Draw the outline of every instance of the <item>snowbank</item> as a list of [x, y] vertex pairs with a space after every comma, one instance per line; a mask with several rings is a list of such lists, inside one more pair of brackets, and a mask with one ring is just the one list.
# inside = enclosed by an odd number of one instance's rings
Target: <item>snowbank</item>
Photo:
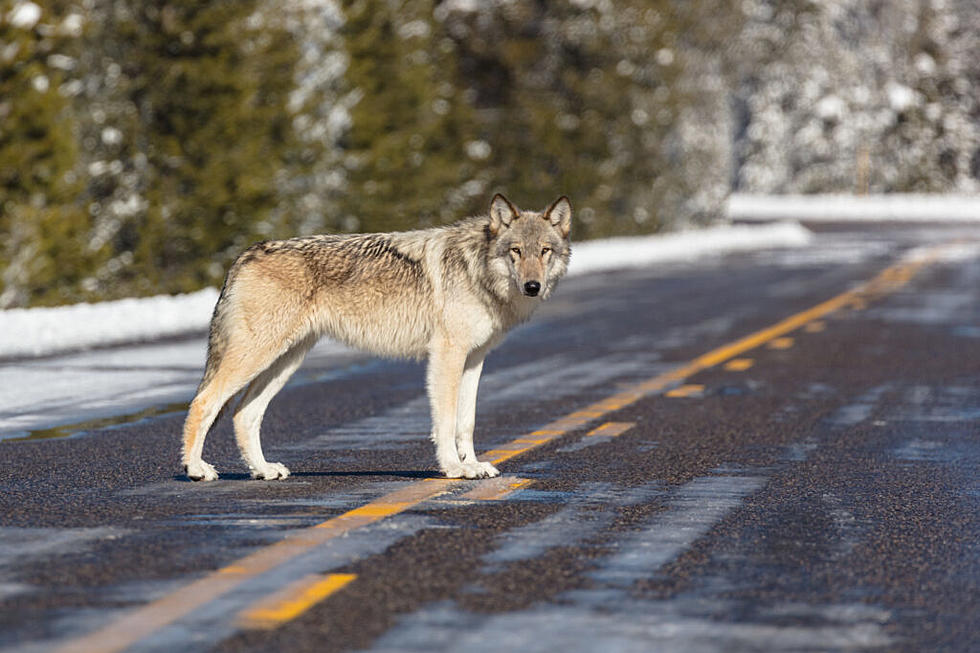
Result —
[[729, 197], [727, 205], [727, 215], [730, 220], [751, 221], [765, 221], [790, 218], [803, 221], [917, 221], [980, 222], [980, 195], [933, 195], [899, 194], [859, 196], [851, 195], [762, 195], [734, 194]]
[[197, 292], [183, 295], [127, 299], [90, 304], [79, 304], [48, 308], [11, 309], [0, 312], [0, 358], [44, 355], [90, 347], [160, 339], [205, 330], [218, 297], [218, 291], [212, 287]]
[[[120, 300], [95, 304], [80, 304], [50, 308], [0, 310], [0, 358], [38, 356], [93, 347], [152, 340], [206, 331], [218, 293], [217, 289], [209, 288], [192, 294]], [[728, 226], [656, 236], [589, 241], [575, 244], [569, 274], [573, 275], [666, 262], [691, 261], [710, 255], [764, 248], [805, 246], [810, 240], [810, 232], [796, 224], [781, 223], [755, 226]]]
[[577, 243], [573, 245], [573, 254], [568, 275], [576, 275], [609, 270], [643, 266], [660, 263], [695, 261], [706, 256], [768, 248], [803, 247], [810, 242], [812, 234], [798, 223], [782, 222], [765, 225], [743, 225], [721, 226], [699, 230], [641, 237], [615, 238]]

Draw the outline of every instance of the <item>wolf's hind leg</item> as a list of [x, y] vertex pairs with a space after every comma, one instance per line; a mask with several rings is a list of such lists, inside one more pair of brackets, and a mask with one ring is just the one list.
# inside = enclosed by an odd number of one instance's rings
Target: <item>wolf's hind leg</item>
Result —
[[228, 346], [216, 364], [216, 369], [202, 385], [191, 404], [184, 427], [183, 444], [183, 464], [189, 478], [193, 480], [215, 480], [218, 476], [213, 466], [202, 460], [204, 442], [208, 432], [225, 404], [262, 372], [271, 366], [284, 353], [281, 347], [277, 349], [248, 336], [246, 330], [242, 329], [232, 333]]
[[260, 439], [260, 429], [264, 414], [272, 398], [278, 393], [301, 364], [306, 354], [315, 342], [316, 338], [311, 336], [296, 344], [284, 354], [277, 359], [251, 382], [236, 410], [233, 420], [236, 438], [240, 451], [254, 478], [268, 480], [285, 479], [291, 473], [287, 467], [277, 462], [267, 462], [262, 451]]
[[202, 386], [190, 405], [183, 432], [183, 463], [184, 471], [191, 480], [211, 481], [218, 478], [218, 474], [214, 467], [202, 459], [203, 447], [208, 432], [224, 406], [241, 388], [243, 384], [236, 386], [226, 382], [219, 368], [219, 373], [210, 381]]
[[468, 356], [461, 379], [456, 420], [456, 445], [461, 464], [468, 469], [467, 477], [497, 477], [500, 473], [490, 462], [479, 462], [476, 456], [473, 439], [477, 395], [485, 354], [482, 350], [472, 353]]

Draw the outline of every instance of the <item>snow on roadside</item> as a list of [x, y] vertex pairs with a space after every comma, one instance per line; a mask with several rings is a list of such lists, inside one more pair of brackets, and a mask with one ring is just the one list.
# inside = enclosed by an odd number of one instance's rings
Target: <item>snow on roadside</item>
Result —
[[766, 221], [791, 218], [802, 221], [909, 221], [980, 222], [980, 195], [898, 194], [857, 196], [853, 195], [767, 195], [733, 194], [728, 199], [726, 212], [729, 219], [743, 221]]
[[184, 295], [134, 298], [90, 304], [85, 303], [48, 308], [10, 309], [0, 312], [0, 358], [38, 356], [99, 346], [153, 340], [206, 330], [212, 312], [218, 297], [218, 291], [212, 287]]
[[808, 245], [812, 237], [811, 232], [795, 222], [781, 222], [767, 225], [729, 225], [650, 236], [614, 238], [574, 243], [572, 259], [567, 273], [571, 276], [601, 271], [645, 266], [650, 264], [696, 261], [706, 256], [770, 248], [802, 247]]
[[[0, 310], [0, 358], [40, 356], [101, 346], [154, 340], [206, 331], [218, 294], [216, 289], [208, 288], [197, 292], [175, 296], [162, 296], [45, 308]], [[595, 272], [669, 262], [692, 261], [708, 256], [738, 251], [783, 247], [801, 247], [809, 244], [811, 233], [796, 223], [724, 226], [671, 234], [590, 241], [575, 244], [569, 275], [580, 275]]]

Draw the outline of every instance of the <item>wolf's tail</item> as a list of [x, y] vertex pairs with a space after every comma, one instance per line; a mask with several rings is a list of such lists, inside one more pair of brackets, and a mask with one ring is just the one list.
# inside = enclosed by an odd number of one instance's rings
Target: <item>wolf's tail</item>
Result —
[[213, 380], [219, 369], [230, 344], [231, 337], [232, 315], [234, 308], [235, 283], [240, 271], [251, 259], [251, 252], [263, 243], [259, 243], [243, 252], [232, 264], [227, 272], [210, 321], [206, 364], [204, 375], [198, 389], [198, 394]]
[[233, 269], [228, 272], [210, 321], [206, 362], [204, 374], [198, 389], [198, 394], [212, 381], [220, 366], [229, 342], [228, 324], [231, 305], [232, 279]]

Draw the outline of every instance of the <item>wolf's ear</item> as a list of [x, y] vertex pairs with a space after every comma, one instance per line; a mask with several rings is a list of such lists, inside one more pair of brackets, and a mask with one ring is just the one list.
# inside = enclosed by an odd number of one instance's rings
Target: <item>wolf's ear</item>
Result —
[[571, 226], [572, 211], [569, 199], [565, 196], [561, 196], [546, 210], [543, 217], [549, 221], [554, 226], [558, 228], [563, 238], [567, 238], [570, 232]]
[[493, 234], [497, 233], [503, 228], [509, 227], [512, 221], [519, 216], [519, 213], [512, 203], [499, 193], [492, 198], [490, 209], [490, 229]]

